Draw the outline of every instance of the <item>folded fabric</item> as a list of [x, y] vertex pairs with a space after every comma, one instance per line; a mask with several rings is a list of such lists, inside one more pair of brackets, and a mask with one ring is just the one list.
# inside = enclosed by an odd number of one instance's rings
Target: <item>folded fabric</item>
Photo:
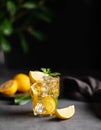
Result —
[[62, 80], [62, 91], [61, 89], [62, 95], [65, 98], [69, 97], [68, 98], [84, 101], [91, 101], [89, 102], [93, 101], [97, 102], [101, 101], [101, 81], [90, 76], [82, 77], [78, 78], [69, 76], [64, 76]]
[[101, 81], [97, 79], [90, 76], [77, 78], [76, 77], [64, 76], [61, 81], [61, 86], [62, 84], [61, 91], [61, 97], [64, 98], [69, 98], [75, 100], [82, 101], [91, 102], [88, 104], [92, 111], [95, 112], [96, 116], [97, 114], [97, 117], [101, 118]]

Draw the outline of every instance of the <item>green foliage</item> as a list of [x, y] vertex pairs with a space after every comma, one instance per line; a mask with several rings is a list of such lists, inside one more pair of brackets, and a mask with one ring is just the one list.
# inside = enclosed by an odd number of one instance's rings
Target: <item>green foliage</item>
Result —
[[27, 103], [31, 100], [31, 95], [29, 94], [26, 94], [22, 95], [17, 95], [14, 99], [14, 104], [19, 105], [23, 105]]
[[59, 76], [61, 74], [58, 72], [53, 72], [52, 73], [51, 68], [41, 68], [41, 71], [45, 73], [50, 75], [51, 76]]
[[7, 52], [11, 50], [11, 45], [8, 39], [10, 39], [8, 38], [13, 36], [11, 35], [16, 35], [20, 37], [20, 41], [23, 51], [26, 52], [28, 51], [28, 44], [26, 39], [25, 32], [26, 32], [30, 35], [32, 35], [32, 37], [37, 39], [38, 40], [43, 41], [45, 38], [44, 34], [40, 28], [41, 27], [37, 28], [39, 22], [43, 22], [48, 23], [46, 22], [51, 22], [51, 12], [47, 6], [45, 5], [46, 1], [44, 0], [0, 0], [0, 50]]

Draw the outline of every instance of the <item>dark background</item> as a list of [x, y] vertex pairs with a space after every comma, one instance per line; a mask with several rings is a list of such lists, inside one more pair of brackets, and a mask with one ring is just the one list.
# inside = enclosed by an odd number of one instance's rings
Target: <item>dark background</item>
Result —
[[49, 36], [52, 37], [49, 44], [53, 54], [52, 56], [55, 55], [56, 63], [57, 66], [61, 66], [69, 68], [100, 68], [100, 49], [99, 45], [100, 41], [100, 34], [99, 7], [99, 1], [85, 0], [76, 0], [78, 1], [73, 0], [69, 1], [65, 0], [62, 4], [60, 1], [56, 14], [57, 18], [55, 22], [55, 25], [54, 30], [52, 27], [52, 34], [54, 34]]
[[[13, 49], [13, 57], [14, 61], [11, 59], [10, 63], [11, 67], [20, 67], [21, 63], [21, 67], [34, 68], [43, 67], [71, 69], [101, 69], [100, 58], [100, 15], [99, 11], [100, 7], [100, 4], [98, 0], [64, 0], [60, 1], [56, 0], [54, 4], [48, 4], [49, 7], [52, 11], [53, 15], [53, 20], [51, 25], [49, 24], [41, 25], [42, 28], [45, 33], [47, 38], [47, 42], [41, 43], [34, 41], [31, 39], [28, 40], [34, 45], [31, 48], [31, 44], [29, 44], [30, 48], [30, 52], [28, 55], [23, 54], [21, 50], [18, 52], [19, 45], [18, 47], [17, 44], [14, 44], [14, 48], [16, 48], [15, 50]], [[7, 64], [10, 61], [6, 61]], [[11, 53], [10, 58], [12, 55]]]

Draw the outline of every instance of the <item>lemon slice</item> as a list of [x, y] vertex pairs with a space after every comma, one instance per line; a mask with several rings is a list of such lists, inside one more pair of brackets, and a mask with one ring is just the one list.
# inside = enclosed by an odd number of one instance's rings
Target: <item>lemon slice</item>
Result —
[[31, 83], [39, 82], [43, 81], [43, 78], [44, 76], [48, 76], [48, 74], [43, 73], [45, 72], [35, 71], [29, 71], [29, 75]]
[[55, 115], [60, 119], [68, 119], [72, 117], [74, 115], [75, 111], [75, 106], [73, 105], [63, 108], [59, 109], [56, 109]]
[[45, 96], [47, 97], [42, 97], [41, 100], [42, 105], [45, 107], [45, 113], [43, 114], [48, 114], [52, 116], [54, 114], [56, 107], [56, 103], [54, 98], [50, 96]]
[[5, 82], [2, 84], [1, 83], [0, 89], [0, 93], [4, 94], [5, 95], [11, 96], [15, 94], [17, 90], [17, 86], [18, 86], [16, 81], [11, 79], [12, 80], [9, 80]]

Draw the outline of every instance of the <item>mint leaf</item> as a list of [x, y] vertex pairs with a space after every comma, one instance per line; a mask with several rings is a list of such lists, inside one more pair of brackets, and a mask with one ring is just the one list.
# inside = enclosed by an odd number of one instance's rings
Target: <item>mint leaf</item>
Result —
[[31, 100], [31, 95], [30, 94], [27, 94], [23, 95], [19, 95], [15, 97], [14, 102], [16, 105], [23, 105], [27, 103]]
[[51, 76], [59, 76], [61, 74], [58, 72], [51, 72], [51, 69], [49, 68], [41, 68], [41, 71], [45, 73], [50, 75]]
[[55, 73], [51, 73], [48, 75], [53, 76], [59, 76], [61, 74], [57, 72], [53, 72]]

